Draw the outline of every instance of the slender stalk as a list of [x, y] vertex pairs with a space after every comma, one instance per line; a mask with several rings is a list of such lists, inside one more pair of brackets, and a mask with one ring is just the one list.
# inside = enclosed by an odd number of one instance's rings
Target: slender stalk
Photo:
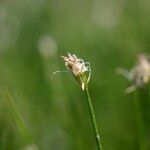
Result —
[[92, 101], [89, 94], [88, 86], [86, 86], [85, 90], [85, 94], [86, 96], [89, 108], [91, 119], [93, 127], [96, 140], [97, 146], [98, 149], [101, 150], [102, 150], [102, 146], [99, 132], [96, 120], [96, 118], [93, 105], [92, 102]]
[[26, 126], [24, 121], [19, 112], [13, 99], [10, 93], [9, 94], [9, 90], [6, 89], [2, 92], [1, 92], [5, 103], [9, 109], [13, 119], [15, 122], [21, 135], [22, 135], [22, 137], [25, 143], [28, 144], [33, 143], [31, 135]]
[[[148, 100], [148, 131], [150, 131], [150, 121], [149, 123], [150, 117], [150, 82], [147, 86]], [[149, 150], [150, 148], [150, 144], [147, 140], [148, 146]]]
[[145, 127], [142, 117], [140, 105], [139, 100], [140, 100], [138, 95], [137, 94], [139, 93], [135, 93], [134, 96], [133, 104], [135, 116], [137, 129], [138, 139], [139, 146], [140, 150], [147, 150], [147, 147], [145, 133]]

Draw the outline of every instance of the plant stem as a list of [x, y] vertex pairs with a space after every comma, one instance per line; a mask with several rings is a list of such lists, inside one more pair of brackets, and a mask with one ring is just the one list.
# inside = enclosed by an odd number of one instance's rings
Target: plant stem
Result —
[[28, 130], [23, 119], [20, 114], [12, 97], [10, 93], [9, 94], [9, 90], [5, 89], [2, 93], [3, 98], [5, 103], [7, 106], [8, 107], [13, 119], [15, 122], [21, 135], [22, 135], [23, 141], [24, 139], [25, 144], [29, 144], [33, 143], [33, 141], [29, 131]]
[[88, 86], [86, 86], [85, 91], [85, 93], [87, 100], [89, 108], [91, 119], [93, 127], [96, 140], [97, 146], [99, 150], [102, 150], [102, 146], [99, 132], [96, 120], [96, 118], [93, 105], [89, 94]]
[[143, 121], [141, 111], [139, 100], [140, 100], [139, 97], [139, 95], [136, 95], [139, 93], [135, 93], [134, 96], [133, 104], [134, 108], [135, 115], [137, 127], [138, 140], [139, 144], [140, 150], [144, 150], [148, 149], [146, 148], [147, 146], [146, 147], [147, 143], [146, 145], [145, 129], [144, 123]]

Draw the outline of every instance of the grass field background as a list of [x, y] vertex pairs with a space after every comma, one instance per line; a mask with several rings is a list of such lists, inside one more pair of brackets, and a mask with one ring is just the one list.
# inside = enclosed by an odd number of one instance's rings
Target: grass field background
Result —
[[[59, 55], [66, 55], [67, 52], [74, 53], [78, 56], [91, 63], [92, 75], [89, 86], [102, 138], [103, 150], [140, 150], [139, 145], [138, 130], [135, 117], [135, 112], [133, 102], [135, 98], [139, 103], [141, 117], [143, 121], [147, 143], [150, 139], [150, 100], [148, 96], [149, 90], [147, 87], [139, 91], [135, 91], [138, 96], [124, 94], [124, 90], [130, 84], [127, 80], [115, 73], [115, 68], [120, 67], [131, 69], [136, 60], [136, 56], [141, 53], [150, 51], [150, 32], [149, 28], [150, 24], [150, 0], [128, 0], [124, 1], [114, 0], [46, 0], [1, 0], [0, 3], [0, 102], [0, 150], [31, 150], [39, 149], [40, 150], [96, 150], [96, 146], [86, 100], [79, 86], [73, 78], [70, 73], [57, 73], [52, 80], [48, 78], [55, 70], [66, 70], [63, 62]], [[149, 146], [146, 150], [150, 149], [150, 143]]]

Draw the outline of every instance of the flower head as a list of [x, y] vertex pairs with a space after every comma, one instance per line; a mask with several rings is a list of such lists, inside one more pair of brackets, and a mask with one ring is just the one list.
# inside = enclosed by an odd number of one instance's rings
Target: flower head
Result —
[[125, 90], [127, 91], [125, 92], [130, 93], [134, 91], [138, 88], [142, 87], [149, 82], [150, 78], [150, 62], [147, 56], [143, 54], [140, 54], [137, 59], [137, 63], [136, 63], [135, 67], [134, 67], [129, 71], [125, 69], [120, 68], [118, 69], [117, 70], [118, 73], [123, 75], [132, 82], [132, 85]]
[[77, 56], [73, 54], [72, 56], [69, 52], [67, 55], [68, 56], [61, 56], [65, 62], [66, 67], [68, 67], [71, 72], [72, 72], [74, 76], [80, 84], [83, 91], [84, 89], [85, 91], [85, 87], [87, 86], [90, 79], [91, 73], [90, 64], [88, 62], [84, 62], [81, 58], [77, 58]]

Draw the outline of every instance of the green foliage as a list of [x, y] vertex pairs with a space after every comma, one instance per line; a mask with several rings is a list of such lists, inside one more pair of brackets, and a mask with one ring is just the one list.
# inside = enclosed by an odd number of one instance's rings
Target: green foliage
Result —
[[[133, 97], [130, 95], [125, 95], [123, 91], [127, 86], [127, 81], [115, 74], [116, 67], [124, 67], [131, 68], [135, 61], [136, 55], [142, 52], [149, 52], [150, 48], [150, 29], [149, 31], [150, 19], [149, 0], [141, 0], [137, 1], [133, 0], [119, 1], [106, 0], [98, 1], [86, 0], [88, 1], [60, 0], [15, 0], [11, 1], [0, 1], [0, 73], [0, 91], [3, 91], [5, 87], [9, 90], [17, 111], [27, 127], [23, 133], [29, 132], [35, 145], [42, 150], [96, 150], [95, 142], [89, 117], [86, 101], [79, 87], [72, 77], [67, 73], [61, 73], [57, 74], [50, 81], [49, 77], [55, 70], [64, 70], [64, 66], [59, 56], [68, 52], [76, 54], [87, 61], [91, 63], [92, 74], [89, 86], [97, 118], [97, 122], [101, 128], [102, 144], [104, 150], [137, 150], [139, 146], [139, 141], [137, 137], [137, 124], [134, 113], [133, 104]], [[29, 142], [25, 141], [19, 128], [16, 123], [18, 119], [12, 112], [12, 108], [8, 107], [4, 101], [4, 97], [8, 100], [5, 96], [0, 95], [0, 150], [19, 150], [25, 148]], [[146, 132], [146, 139], [150, 139], [150, 100], [148, 96], [149, 91], [142, 90], [138, 99], [141, 107], [142, 116]]]

